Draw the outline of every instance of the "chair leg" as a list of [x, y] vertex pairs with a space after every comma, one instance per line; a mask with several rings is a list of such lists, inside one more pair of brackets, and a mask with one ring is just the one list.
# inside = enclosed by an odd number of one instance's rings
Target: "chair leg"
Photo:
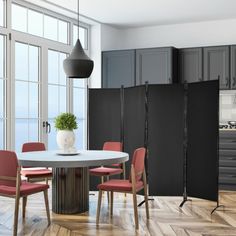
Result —
[[14, 224], [13, 229], [14, 227], [13, 231], [14, 229], [13, 233], [13, 236], [17, 236], [18, 221], [19, 206], [19, 202], [20, 198], [19, 196], [16, 196], [15, 201], [15, 207], [14, 220]]
[[97, 209], [96, 221], [96, 225], [99, 225], [100, 209], [101, 209], [102, 193], [102, 190], [99, 190], [98, 200]]
[[110, 198], [110, 215], [111, 219], [113, 215], [113, 197], [114, 193], [115, 192], [111, 191]]
[[22, 218], [25, 219], [25, 215], [27, 202], [27, 196], [25, 196], [24, 198], [23, 196], [22, 203]]
[[48, 178], [46, 178], [46, 183], [48, 186]]
[[44, 197], [46, 210], [47, 216], [48, 224], [49, 226], [51, 222], [50, 217], [49, 203], [48, 198], [48, 190], [44, 190]]
[[139, 228], [138, 216], [137, 203], [137, 199], [136, 192], [133, 192], [133, 203], [134, 211], [135, 225], [136, 230], [140, 229]]
[[[107, 193], [108, 205], [109, 205], [110, 198], [109, 195], [109, 191], [107, 191]], [[109, 176], [107, 176], [107, 181], [109, 181]]]
[[149, 218], [149, 206], [148, 199], [147, 190], [147, 186], [144, 186], [144, 196], [146, 211], [146, 216], [148, 220]]

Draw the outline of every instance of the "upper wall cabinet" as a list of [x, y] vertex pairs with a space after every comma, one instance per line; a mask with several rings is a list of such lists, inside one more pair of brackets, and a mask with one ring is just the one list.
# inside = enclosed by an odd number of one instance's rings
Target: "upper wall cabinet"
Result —
[[229, 74], [229, 47], [227, 46], [220, 46], [218, 47], [208, 47], [204, 48], [204, 80], [212, 80], [219, 79], [220, 85], [220, 89], [229, 89], [230, 87]]
[[189, 82], [187, 83], [202, 81], [203, 79], [203, 69], [202, 71], [203, 57], [202, 48], [187, 48], [185, 49], [180, 49], [179, 52], [179, 78], [180, 82], [184, 83], [185, 82]]
[[145, 84], [146, 80], [150, 84], [166, 84], [170, 83], [177, 82], [177, 50], [174, 48], [167, 47], [169, 48], [160, 48], [142, 49], [136, 50], [136, 85]]
[[231, 89], [236, 89], [236, 46], [234, 45], [235, 46], [231, 46]]
[[105, 88], [120, 88], [123, 84], [125, 87], [134, 86], [135, 84], [135, 50], [121, 50], [117, 51], [111, 51], [103, 52], [102, 55], [102, 87]]

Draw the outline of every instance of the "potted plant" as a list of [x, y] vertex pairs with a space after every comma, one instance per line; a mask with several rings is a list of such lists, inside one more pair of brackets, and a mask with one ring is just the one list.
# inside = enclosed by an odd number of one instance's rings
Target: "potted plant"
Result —
[[75, 151], [74, 145], [75, 141], [75, 135], [73, 131], [75, 129], [77, 129], [78, 125], [77, 127], [76, 117], [74, 114], [70, 113], [62, 113], [56, 117], [55, 120], [55, 127], [57, 130], [57, 143], [60, 149], [64, 151], [62, 152], [71, 152]]

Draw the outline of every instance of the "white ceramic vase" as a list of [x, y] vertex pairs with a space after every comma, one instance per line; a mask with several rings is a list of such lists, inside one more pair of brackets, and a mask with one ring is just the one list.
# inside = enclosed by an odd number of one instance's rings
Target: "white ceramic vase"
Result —
[[67, 152], [71, 152], [75, 151], [74, 145], [75, 143], [75, 135], [73, 131], [67, 130], [59, 130], [57, 133], [57, 144], [60, 150], [61, 150], [66, 153]]

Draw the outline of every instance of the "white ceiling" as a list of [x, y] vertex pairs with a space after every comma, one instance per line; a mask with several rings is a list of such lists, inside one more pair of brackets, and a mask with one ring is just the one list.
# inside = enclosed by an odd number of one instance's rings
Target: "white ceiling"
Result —
[[[80, 0], [80, 14], [86, 16], [102, 23], [110, 24], [119, 27], [137, 27], [153, 25], [171, 24], [192, 22], [214, 20], [227, 19], [236, 18], [236, 0]], [[47, 0], [69, 9], [73, 11], [77, 11], [77, 0]]]

